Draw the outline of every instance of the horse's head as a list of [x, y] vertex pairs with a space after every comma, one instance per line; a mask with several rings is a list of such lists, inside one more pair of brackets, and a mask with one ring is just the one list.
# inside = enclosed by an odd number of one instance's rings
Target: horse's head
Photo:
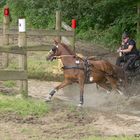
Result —
[[62, 43], [61, 43], [59, 39], [54, 39], [54, 46], [50, 51], [47, 57], [47, 60], [51, 60], [51, 61], [57, 57], [60, 56], [68, 55], [69, 56], [75, 56], [76, 55], [75, 52], [74, 52], [70, 49], [69, 48], [66, 44]]
[[51, 61], [55, 59], [57, 57], [55, 56], [60, 56], [61, 54], [61, 50], [58, 48], [60, 48], [60, 44], [58, 40], [54, 39], [54, 44], [53, 48], [49, 51], [48, 56], [47, 55], [46, 59]]

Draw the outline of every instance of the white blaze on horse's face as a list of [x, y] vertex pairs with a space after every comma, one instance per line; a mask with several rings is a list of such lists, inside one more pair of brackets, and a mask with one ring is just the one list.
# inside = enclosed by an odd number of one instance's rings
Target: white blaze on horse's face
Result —
[[60, 46], [56, 45], [56, 49], [57, 48]]
[[53, 50], [52, 52], [52, 49], [47, 53], [48, 55], [52, 54]]
[[47, 53], [49, 54], [53, 52], [52, 49]]

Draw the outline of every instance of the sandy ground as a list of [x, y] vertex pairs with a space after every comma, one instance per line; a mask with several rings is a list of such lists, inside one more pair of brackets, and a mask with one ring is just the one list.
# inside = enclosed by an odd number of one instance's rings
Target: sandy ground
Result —
[[[108, 123], [112, 124], [112, 127], [111, 127], [107, 129], [107, 131], [108, 135], [110, 131], [111, 134], [130, 134], [139, 133], [140, 131], [140, 107], [139, 105], [140, 101], [140, 97], [138, 96], [134, 96], [130, 98], [129, 98], [125, 96], [114, 93], [107, 94], [104, 90], [100, 89], [98, 90], [95, 85], [86, 85], [85, 88], [85, 93], [84, 98], [85, 96], [85, 102], [84, 107], [88, 107], [99, 112], [105, 112], [100, 116], [99, 121], [100, 123], [101, 119], [106, 122], [103, 122], [99, 125], [97, 126], [103, 128], [104, 124], [107, 128], [107, 123]], [[29, 81], [29, 91], [30, 95], [35, 97], [36, 98], [41, 98], [43, 99], [52, 88], [59, 84], [60, 83], [54, 82], [49, 82], [36, 81], [33, 80]], [[59, 99], [67, 101], [69, 104], [73, 104], [77, 105], [79, 102], [79, 89], [77, 85], [69, 85], [71, 86], [65, 88], [57, 93], [56, 93], [55, 97], [59, 98]], [[114, 119], [123, 120], [121, 124], [121, 122], [119, 122], [113, 126], [112, 122], [114, 121]], [[125, 122], [130, 121], [133, 120], [130, 128], [129, 126], [127, 131], [126, 127], [127, 129], [127, 123]], [[37, 92], [35, 87], [31, 86], [34, 83], [38, 88]], [[125, 128], [125, 129], [118, 126], [123, 124], [124, 122]], [[113, 115], [107, 115], [108, 113]], [[137, 122], [133, 124], [133, 121]]]
[[[87, 137], [93, 135], [105, 137], [103, 136], [135, 136], [139, 138], [140, 134], [140, 117], [139, 106], [140, 100], [138, 100], [138, 97], [136, 98], [133, 97], [128, 99], [127, 97], [119, 95], [113, 94], [109, 94], [105, 93], [102, 89], [97, 90], [94, 85], [86, 85], [85, 90], [85, 103], [83, 108], [78, 108], [75, 110], [67, 106], [72, 105], [76, 106], [79, 100], [78, 85], [72, 85], [69, 87], [67, 87], [57, 93], [49, 104], [53, 106], [52, 110], [48, 114], [43, 117], [39, 118], [32, 116], [27, 116], [26, 118], [22, 118], [14, 114], [0, 114], [0, 135], [3, 140], [39, 140], [37, 139], [46, 140], [59, 140], [57, 139], [66, 140], [79, 140], [84, 137]], [[33, 80], [29, 80], [29, 95], [35, 98], [38, 98], [44, 100], [44, 98], [50, 90], [50, 89], [60, 83], [57, 82], [49, 82]]]

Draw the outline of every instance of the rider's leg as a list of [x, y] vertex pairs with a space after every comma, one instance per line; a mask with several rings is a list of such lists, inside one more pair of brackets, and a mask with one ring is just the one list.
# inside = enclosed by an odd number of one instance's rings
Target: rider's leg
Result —
[[120, 56], [122, 57], [118, 57], [116, 61], [116, 65], [119, 66], [120, 66], [121, 62], [124, 62], [124, 56]]
[[131, 57], [127, 60], [127, 61], [123, 68], [124, 68], [124, 71], [128, 70], [128, 67], [132, 62], [135, 57], [135, 56]]

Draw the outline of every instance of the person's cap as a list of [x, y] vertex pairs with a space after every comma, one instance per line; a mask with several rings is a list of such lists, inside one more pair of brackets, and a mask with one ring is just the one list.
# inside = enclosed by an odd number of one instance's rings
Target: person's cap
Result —
[[122, 34], [122, 38], [124, 39], [129, 37], [129, 33], [125, 32]]

